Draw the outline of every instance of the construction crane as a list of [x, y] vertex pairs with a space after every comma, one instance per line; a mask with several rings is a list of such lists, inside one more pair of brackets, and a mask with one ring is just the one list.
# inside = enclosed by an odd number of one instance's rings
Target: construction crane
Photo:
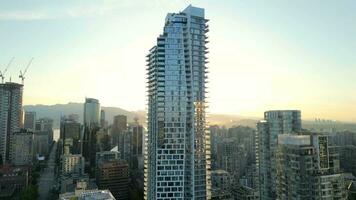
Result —
[[31, 59], [25, 69], [23, 73], [20, 69], [20, 73], [19, 77], [22, 81], [22, 86], [24, 83], [25, 75], [34, 58], [31, 58]]
[[2, 73], [0, 70], [0, 76], [2, 80], [2, 83], [4, 83], [4, 81], [5, 75], [7, 71], [14, 59], [14, 58], [13, 56], [5, 68], [5, 69]]

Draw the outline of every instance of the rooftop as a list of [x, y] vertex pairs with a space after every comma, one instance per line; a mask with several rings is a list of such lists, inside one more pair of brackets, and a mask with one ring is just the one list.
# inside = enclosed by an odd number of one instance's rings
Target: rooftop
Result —
[[193, 7], [195, 6], [190, 5], [189, 6], [182, 11], [182, 12], [187, 14], [190, 15], [204, 18], [205, 13], [203, 12], [205, 12], [203, 8]]
[[61, 194], [59, 199], [62, 200], [70, 200], [74, 199], [79, 200], [115, 200], [114, 196], [112, 194], [109, 190], [88, 190], [81, 192], [82, 193], [76, 195], [76, 194], [72, 192], [70, 193]]

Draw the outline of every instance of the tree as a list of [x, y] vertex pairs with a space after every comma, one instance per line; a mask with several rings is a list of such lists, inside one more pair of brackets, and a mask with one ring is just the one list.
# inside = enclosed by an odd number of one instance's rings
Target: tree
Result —
[[30, 184], [21, 192], [20, 196], [20, 200], [30, 200], [37, 199], [38, 195], [38, 190], [37, 186]]

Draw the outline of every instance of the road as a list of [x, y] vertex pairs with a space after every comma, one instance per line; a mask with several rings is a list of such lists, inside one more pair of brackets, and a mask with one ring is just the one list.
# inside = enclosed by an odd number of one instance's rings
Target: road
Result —
[[53, 146], [52, 150], [51, 150], [49, 158], [47, 162], [47, 164], [43, 171], [41, 173], [38, 184], [39, 187], [38, 188], [39, 195], [38, 200], [47, 200], [51, 198], [50, 190], [55, 183], [55, 176], [54, 172], [55, 168], [55, 157], [57, 145], [57, 141]]

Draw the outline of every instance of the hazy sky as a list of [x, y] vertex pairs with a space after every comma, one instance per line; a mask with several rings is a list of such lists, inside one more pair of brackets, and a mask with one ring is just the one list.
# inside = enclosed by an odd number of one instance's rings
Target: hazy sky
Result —
[[166, 12], [179, 12], [191, 3], [195, 6], [206, 8], [206, 17], [210, 19], [209, 46], [210, 50], [209, 59], [210, 77], [209, 90], [210, 112], [262, 117], [263, 111], [271, 109], [301, 109], [303, 118], [323, 118], [352, 121], [356, 120], [356, 0], [298, 0], [294, 1], [278, 0], [232, 0], [216, 1], [208, 0], [194, 1], [172, 0], [88, 0], [36, 1], [0, 0], [0, 65], [2, 70], [12, 56], [17, 57], [9, 72], [13, 80], [19, 81], [17, 72], [24, 67], [31, 57], [35, 58], [25, 81], [24, 104], [51, 104], [73, 102], [83, 102], [86, 96], [98, 98], [103, 106], [116, 106], [131, 110], [145, 109], [146, 102], [145, 83], [145, 56], [150, 48], [155, 44], [156, 38], [162, 31]]

